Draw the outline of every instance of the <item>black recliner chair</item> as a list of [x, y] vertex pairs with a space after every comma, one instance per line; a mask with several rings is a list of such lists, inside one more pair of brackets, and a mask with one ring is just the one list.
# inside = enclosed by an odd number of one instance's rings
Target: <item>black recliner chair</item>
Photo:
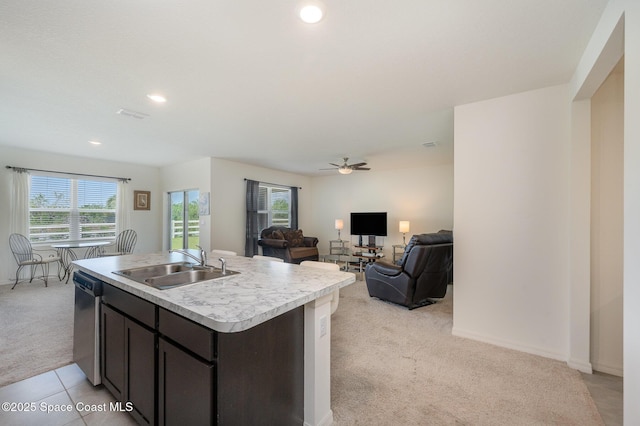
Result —
[[370, 296], [405, 306], [412, 309], [434, 303], [428, 299], [444, 297], [452, 274], [453, 256], [453, 237], [451, 232], [413, 235], [406, 247], [402, 258], [395, 264], [383, 262], [368, 263], [365, 269], [365, 277], [368, 290]]

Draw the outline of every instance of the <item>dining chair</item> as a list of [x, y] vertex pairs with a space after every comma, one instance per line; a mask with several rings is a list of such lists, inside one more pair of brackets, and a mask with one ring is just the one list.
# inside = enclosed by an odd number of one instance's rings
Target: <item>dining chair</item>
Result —
[[[340, 266], [335, 263], [329, 263], [317, 261], [301, 261], [300, 266], [327, 270], [334, 271], [340, 271]], [[339, 289], [335, 289], [333, 295], [331, 302], [331, 314], [335, 313], [338, 307], [339, 301]]]
[[86, 259], [96, 258], [102, 256], [104, 252], [103, 251], [104, 247], [102, 246], [92, 246], [87, 249], [87, 250], [84, 257]]
[[132, 253], [137, 241], [137, 234], [133, 229], [128, 229], [119, 233], [113, 245], [105, 246], [106, 247], [114, 247], [114, 251], [106, 251], [100, 248], [100, 256], [118, 256]]
[[70, 248], [67, 249], [63, 249], [59, 251], [60, 255], [60, 263], [62, 267], [59, 272], [65, 271], [64, 272], [61, 278], [59, 277], [60, 281], [64, 280], [66, 276], [65, 284], [67, 284], [72, 273], [73, 267], [73, 262], [78, 260], [77, 254]]
[[[49, 264], [60, 261], [60, 257], [52, 255], [45, 257], [35, 252], [28, 238], [21, 234], [15, 233], [10, 235], [9, 240], [10, 248], [18, 265], [16, 273], [16, 280], [11, 289], [13, 290], [17, 284], [19, 280], [21, 270], [26, 266], [30, 267], [31, 271], [29, 283], [35, 278], [42, 279], [47, 287], [48, 283]], [[38, 277], [35, 276], [39, 265], [42, 271], [42, 276]]]

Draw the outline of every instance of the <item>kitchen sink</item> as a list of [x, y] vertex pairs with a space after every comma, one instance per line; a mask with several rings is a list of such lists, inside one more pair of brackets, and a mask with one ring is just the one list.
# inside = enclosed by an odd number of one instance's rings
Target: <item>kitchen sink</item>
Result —
[[186, 262], [179, 262], [141, 267], [117, 271], [113, 273], [152, 287], [162, 290], [203, 281], [216, 279], [237, 274], [240, 272], [230, 270], [226, 270], [224, 275], [220, 269], [209, 266], [202, 266]]
[[152, 277], [168, 275], [176, 272], [193, 270], [196, 265], [186, 262], [164, 264], [128, 269], [127, 270], [115, 271], [114, 273], [131, 279], [137, 281]]
[[211, 280], [236, 274], [239, 272], [227, 270], [225, 275], [222, 274], [221, 270], [217, 269], [213, 269], [209, 270], [197, 270], [178, 272], [163, 276], [145, 279], [145, 283], [155, 288], [161, 289], [172, 288], [178, 286], [202, 281]]

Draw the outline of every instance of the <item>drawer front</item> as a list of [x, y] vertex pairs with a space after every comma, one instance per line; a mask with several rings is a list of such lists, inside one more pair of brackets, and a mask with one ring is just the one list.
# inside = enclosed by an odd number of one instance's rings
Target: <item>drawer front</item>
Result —
[[216, 332], [181, 316], [162, 308], [159, 308], [159, 323], [158, 330], [163, 335], [208, 361], [212, 361], [216, 358], [215, 349], [215, 344]]
[[102, 301], [147, 326], [151, 328], [155, 328], [155, 305], [138, 297], [128, 293], [113, 286], [105, 284], [103, 287], [103, 292]]

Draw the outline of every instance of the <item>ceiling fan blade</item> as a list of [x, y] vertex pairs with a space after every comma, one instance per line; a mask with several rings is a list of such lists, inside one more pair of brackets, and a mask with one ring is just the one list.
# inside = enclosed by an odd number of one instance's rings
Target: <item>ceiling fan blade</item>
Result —
[[342, 166], [334, 163], [328, 163], [331, 165], [339, 168], [340, 167]]
[[335, 170], [339, 169], [335, 167], [333, 168], [322, 168], [318, 170]]
[[362, 163], [357, 163], [349, 165], [349, 167], [358, 167], [363, 166], [367, 164], [366, 162], [360, 162]]
[[358, 170], [367, 171], [372, 169], [369, 168], [361, 167], [353, 168], [352, 166], [352, 170]]

